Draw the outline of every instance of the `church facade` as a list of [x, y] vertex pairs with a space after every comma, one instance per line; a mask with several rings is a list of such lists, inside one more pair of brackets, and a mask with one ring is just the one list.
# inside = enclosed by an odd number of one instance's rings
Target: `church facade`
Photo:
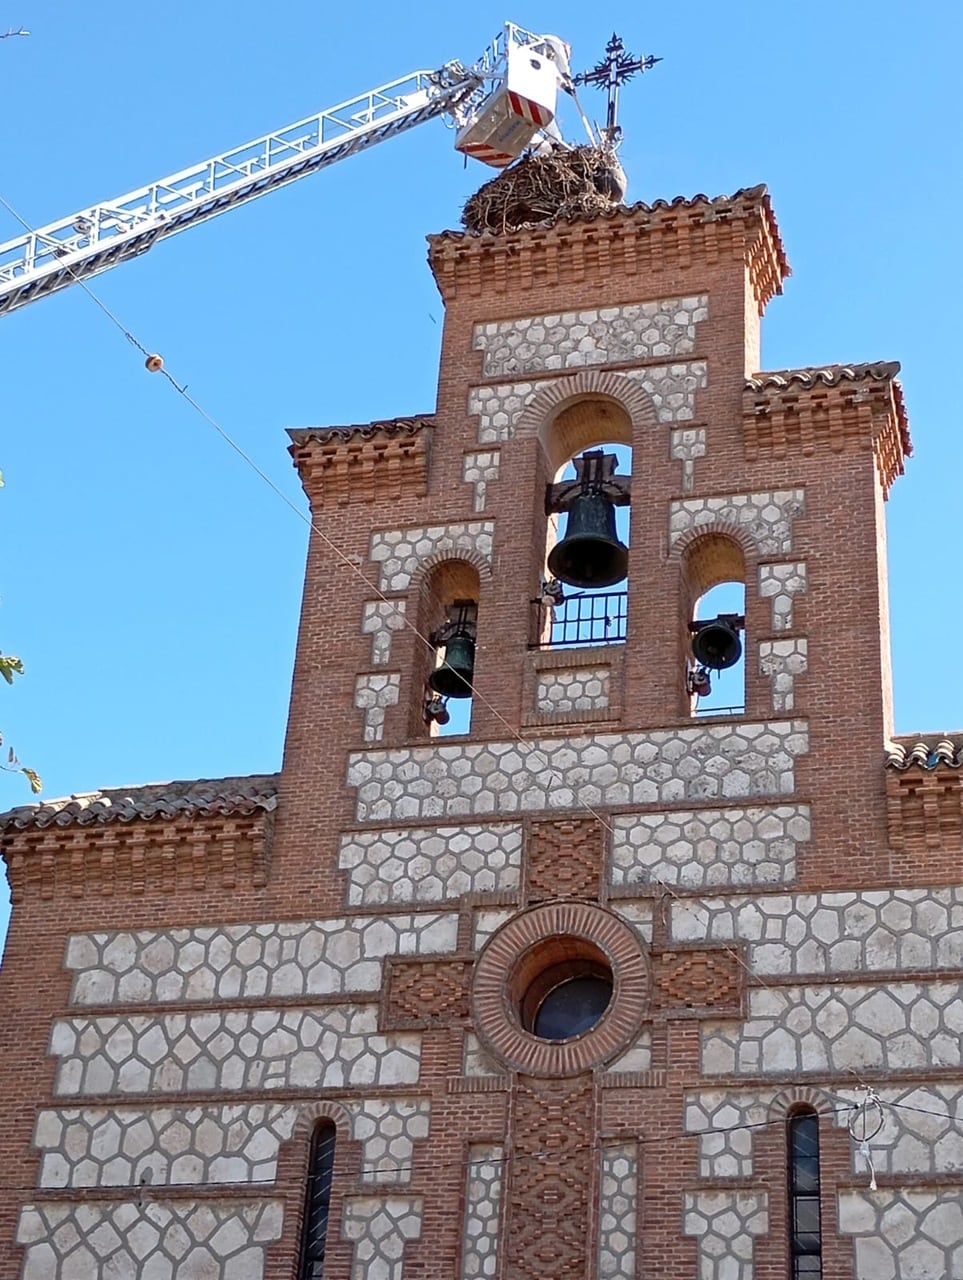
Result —
[[[293, 431], [291, 447], [313, 516], [284, 763], [279, 775], [145, 786], [26, 806], [0, 817], [15, 910], [0, 979], [3, 1182], [0, 1271], [26, 1280], [126, 1277], [151, 1280], [793, 1280], [895, 1280], [963, 1276], [963, 990], [960, 741], [892, 739], [883, 506], [910, 446], [896, 364], [759, 372], [759, 319], [789, 271], [767, 192], [756, 188], [479, 235], [449, 232], [430, 238], [430, 262], [447, 310], [434, 415]], [[580, 476], [599, 474], [595, 511], [621, 510], [625, 583], [595, 591], [552, 581], [545, 555], [570, 535]], [[699, 602], [723, 583], [743, 592], [719, 633], [743, 652], [740, 702], [715, 709], [704, 695], [713, 662], [697, 664]], [[589, 529], [578, 556], [611, 549], [612, 536]]]

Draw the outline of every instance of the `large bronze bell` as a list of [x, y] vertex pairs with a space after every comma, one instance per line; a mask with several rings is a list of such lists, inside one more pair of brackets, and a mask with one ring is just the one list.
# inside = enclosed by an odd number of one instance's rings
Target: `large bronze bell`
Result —
[[473, 692], [475, 641], [465, 632], [457, 632], [446, 641], [444, 661], [429, 675], [427, 683], [433, 691], [443, 697], [462, 698], [471, 697]]
[[690, 624], [690, 629], [694, 632], [691, 644], [693, 655], [701, 666], [711, 670], [721, 670], [729, 668], [737, 663], [742, 653], [742, 645], [738, 635], [738, 627], [743, 624], [739, 615], [721, 615], [714, 620]]
[[583, 588], [601, 588], [613, 585], [627, 577], [628, 549], [617, 537], [614, 503], [603, 495], [589, 491], [577, 494], [568, 510], [565, 536], [555, 545], [548, 558], [548, 569], [554, 577], [564, 583]]

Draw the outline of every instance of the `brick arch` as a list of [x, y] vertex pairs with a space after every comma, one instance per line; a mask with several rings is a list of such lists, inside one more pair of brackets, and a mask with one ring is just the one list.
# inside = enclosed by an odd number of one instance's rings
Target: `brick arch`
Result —
[[746, 571], [748, 576], [750, 564], [754, 564], [759, 555], [759, 549], [756, 541], [746, 529], [735, 522], [719, 518], [691, 527], [680, 534], [670, 546], [669, 559], [681, 564], [694, 544], [708, 536], [718, 536], [727, 538], [737, 544], [742, 551], [746, 562]]
[[658, 415], [652, 399], [640, 384], [620, 374], [593, 368], [544, 383], [523, 410], [517, 422], [516, 435], [521, 438], [534, 437], [539, 438], [553, 467], [559, 466], [581, 446], [576, 443], [575, 448], [551, 449], [550, 442], [551, 427], [561, 412], [580, 400], [601, 399], [613, 402], [624, 410], [633, 429], [659, 426]]
[[336, 1101], [322, 1100], [316, 1102], [299, 1105], [291, 1137], [292, 1141], [309, 1136], [319, 1120], [332, 1120], [340, 1136], [351, 1139], [350, 1116], [346, 1109]]
[[419, 562], [417, 574], [421, 585], [434, 569], [445, 563], [458, 562], [466, 563], [476, 570], [480, 578], [488, 581], [492, 579], [491, 561], [473, 548], [458, 547], [431, 552]]
[[824, 1091], [812, 1086], [799, 1085], [786, 1087], [774, 1095], [769, 1104], [769, 1115], [775, 1121], [787, 1119], [793, 1111], [802, 1108], [813, 1109], [821, 1119], [833, 1120], [835, 1113], [835, 1099]]

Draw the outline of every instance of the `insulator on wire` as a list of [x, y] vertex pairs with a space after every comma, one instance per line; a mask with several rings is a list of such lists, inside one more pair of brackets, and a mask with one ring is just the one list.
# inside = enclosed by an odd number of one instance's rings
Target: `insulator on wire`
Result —
[[145, 360], [145, 368], [150, 372], [158, 372], [162, 370], [164, 366], [163, 358], [158, 354], [149, 354]]

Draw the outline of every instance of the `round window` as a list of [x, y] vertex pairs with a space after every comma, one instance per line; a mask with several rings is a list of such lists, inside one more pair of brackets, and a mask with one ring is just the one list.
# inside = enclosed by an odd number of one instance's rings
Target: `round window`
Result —
[[588, 940], [557, 937], [545, 940], [526, 951], [515, 966], [512, 983], [521, 1028], [541, 1039], [555, 1041], [572, 1039], [590, 1030], [601, 1020], [612, 1000], [614, 985], [612, 969], [603, 951]]
[[590, 1030], [601, 1018], [611, 1002], [613, 987], [610, 977], [585, 974], [565, 978], [546, 995], [536, 1012], [531, 1030], [539, 1038], [554, 1040], [568, 1039]]

